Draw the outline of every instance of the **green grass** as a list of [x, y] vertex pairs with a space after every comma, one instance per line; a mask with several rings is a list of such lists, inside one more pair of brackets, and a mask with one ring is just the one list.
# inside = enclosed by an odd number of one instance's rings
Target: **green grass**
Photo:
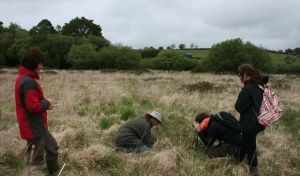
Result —
[[119, 115], [120, 119], [125, 121], [131, 118], [133, 118], [140, 115], [152, 110], [157, 107], [161, 107], [162, 105], [157, 102], [155, 102], [148, 100], [134, 100], [133, 98], [127, 97], [123, 97], [121, 101], [122, 102], [117, 103], [107, 104], [99, 104], [84, 100], [77, 105], [73, 105], [75, 110], [79, 116], [99, 116], [103, 114], [108, 117], [109, 116], [115, 114]]
[[19, 157], [13, 152], [9, 150], [8, 150], [1, 156], [0, 157], [0, 175], [18, 175], [17, 173], [21, 171], [25, 166], [25, 164], [24, 160]]
[[[5, 130], [7, 130], [16, 123], [16, 117], [14, 116], [0, 116], [0, 131]], [[1, 115], [1, 111], [0, 113]]]
[[286, 130], [290, 133], [292, 133], [294, 138], [295, 138], [295, 143], [296, 141], [299, 145], [300, 143], [300, 138], [299, 134], [300, 128], [300, 113], [299, 111], [295, 111], [287, 110], [284, 114], [279, 123], [282, 123], [285, 127]]
[[131, 118], [133, 118], [137, 115], [136, 114], [133, 108], [131, 107], [126, 107], [121, 111], [123, 111], [121, 115], [121, 120], [124, 120], [125, 121]]
[[98, 173], [106, 173], [108, 175], [122, 175], [122, 171], [124, 170], [125, 164], [123, 160], [120, 155], [112, 154], [109, 155], [96, 161], [97, 166], [96, 170], [98, 170]]
[[99, 127], [102, 129], [107, 129], [115, 123], [115, 119], [111, 118], [104, 118], [102, 119], [101, 119], [99, 123]]
[[70, 134], [70, 133], [64, 136], [64, 137], [60, 143], [60, 147], [63, 148], [72, 148], [77, 149], [81, 148], [88, 147], [88, 143], [87, 139], [86, 132], [82, 130], [79, 130], [78, 132], [77, 130], [75, 134]]

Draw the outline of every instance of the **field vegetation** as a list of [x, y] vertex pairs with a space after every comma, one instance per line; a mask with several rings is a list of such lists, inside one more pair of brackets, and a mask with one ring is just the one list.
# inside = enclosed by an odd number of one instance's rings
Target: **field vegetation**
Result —
[[[193, 74], [189, 72], [159, 71], [147, 70], [143, 72], [135, 71], [119, 71], [115, 72], [99, 71], [46, 70], [42, 72], [40, 82], [43, 87], [45, 97], [49, 98], [56, 107], [48, 113], [49, 126], [50, 130], [59, 143], [60, 163], [67, 163], [66, 168], [62, 175], [74, 176], [99, 175], [120, 175], [124, 176], [141, 175], [197, 175], [234, 176], [247, 175], [248, 168], [245, 162], [240, 165], [231, 165], [228, 158], [209, 159], [205, 154], [205, 148], [201, 144], [196, 148], [192, 148], [194, 132], [191, 126], [194, 117], [201, 112], [216, 113], [220, 111], [228, 111], [238, 117], [238, 113], [233, 109], [241, 85], [237, 77], [233, 75], [220, 75], [207, 73]], [[271, 75], [269, 86], [275, 91], [280, 98], [285, 114], [279, 123], [267, 129], [258, 136], [258, 154], [260, 174], [276, 176], [287, 175], [300, 175], [300, 124], [300, 77], [296, 75]], [[0, 78], [0, 175], [26, 175], [28, 167], [25, 162], [26, 150], [26, 142], [20, 138], [16, 120], [14, 98], [14, 85], [17, 74], [17, 69], [0, 69]], [[116, 152], [113, 141], [119, 127], [128, 120], [153, 110], [163, 113], [163, 124], [152, 129], [158, 140], [151, 152], [143, 154], [129, 154]], [[33, 168], [33, 175], [45, 175], [47, 166], [43, 165]]]
[[31, 47], [37, 47], [41, 49], [45, 57], [45, 66], [52, 69], [64, 69], [93, 70], [106, 69], [125, 70], [144, 69], [185, 71], [218, 73], [223, 72], [235, 72], [237, 66], [243, 63], [248, 63], [253, 65], [257, 68], [261, 69], [270, 73], [293, 74], [300, 72], [300, 48], [289, 49], [276, 51], [265, 50], [262, 46], [256, 46], [251, 43], [240, 38], [228, 39], [224, 41], [220, 41], [207, 48], [198, 48], [196, 44], [191, 44], [190, 48], [186, 48], [184, 44], [179, 44], [177, 48], [174, 43], [164, 49], [163, 45], [157, 48], [146, 46], [144, 48], [134, 49], [129, 46], [124, 46], [121, 44], [113, 44], [115, 41], [109, 41], [102, 34], [102, 29], [100, 25], [96, 24], [91, 20], [84, 17], [75, 17], [62, 26], [55, 26], [47, 19], [43, 19], [29, 30], [24, 29], [17, 24], [12, 23], [5, 27], [0, 20], [0, 68], [10, 67], [14, 68], [20, 63], [20, 59], [26, 50]]

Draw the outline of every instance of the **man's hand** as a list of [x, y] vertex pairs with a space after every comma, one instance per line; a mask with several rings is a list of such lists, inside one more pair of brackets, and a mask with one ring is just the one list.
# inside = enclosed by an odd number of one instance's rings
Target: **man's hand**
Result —
[[194, 120], [193, 126], [197, 132], [200, 132], [201, 131], [199, 123], [198, 123], [195, 121]]
[[46, 110], [52, 110], [54, 107], [51, 103], [52, 100], [50, 99], [44, 99], [47, 101], [48, 105], [48, 109]]
[[48, 107], [48, 110], [52, 110], [54, 107], [55, 106], [51, 105]]

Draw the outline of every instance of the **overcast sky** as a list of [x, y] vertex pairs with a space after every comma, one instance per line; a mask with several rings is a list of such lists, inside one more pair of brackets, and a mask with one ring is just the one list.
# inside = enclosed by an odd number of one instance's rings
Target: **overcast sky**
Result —
[[182, 43], [189, 47], [191, 43], [199, 47], [204, 48], [210, 47], [214, 44], [228, 39], [239, 38], [265, 48], [276, 50], [300, 47], [300, 0], [0, 0], [0, 19], [6, 28], [11, 22], [15, 23], [28, 30], [39, 23], [43, 19], [48, 19], [54, 26], [58, 25], [62, 26], [74, 18], [83, 16], [88, 19], [94, 20], [94, 23], [101, 25], [103, 36], [113, 43], [119, 43], [136, 48], [140, 48], [152, 46], [155, 47], [163, 46], [164, 48], [172, 44], [178, 45]]

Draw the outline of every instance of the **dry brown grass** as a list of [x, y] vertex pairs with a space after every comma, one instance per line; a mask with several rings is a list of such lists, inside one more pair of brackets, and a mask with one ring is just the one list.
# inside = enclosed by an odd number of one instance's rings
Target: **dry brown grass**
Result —
[[[241, 86], [238, 79], [232, 75], [194, 74], [187, 72], [174, 72], [152, 71], [143, 73], [127, 72], [116, 72], [108, 73], [97, 71], [61, 71], [55, 70], [41, 73], [40, 83], [43, 87], [44, 93], [56, 106], [48, 115], [50, 130], [56, 138], [60, 146], [61, 161], [68, 163], [64, 174], [68, 175], [213, 175], [244, 175], [248, 172], [246, 163], [238, 166], [229, 165], [227, 158], [211, 160], [205, 156], [201, 147], [195, 151], [189, 148], [193, 135], [193, 130], [189, 127], [196, 114], [202, 111], [213, 113], [223, 110], [228, 111], [238, 116], [238, 114], [234, 109], [234, 104]], [[26, 142], [20, 139], [15, 115], [14, 100], [14, 83], [17, 73], [15, 69], [4, 69], [0, 75], [0, 168], [6, 174], [19, 175], [25, 170], [24, 166], [13, 171], [14, 163], [9, 163], [2, 157], [9, 151], [25, 165], [25, 158]], [[152, 152], [144, 154], [130, 154], [116, 153], [113, 147], [113, 139], [119, 126], [124, 122], [120, 117], [124, 108], [132, 109], [137, 116], [149, 111], [156, 110], [161, 112], [165, 118], [163, 126], [155, 128], [154, 132], [157, 137], [157, 143], [154, 147]], [[263, 175], [278, 173], [277, 175], [298, 175], [300, 170], [294, 169], [299, 162], [299, 146], [295, 146], [292, 136], [279, 126], [273, 126], [258, 136], [258, 146], [260, 169]], [[284, 108], [299, 111], [300, 103], [300, 78], [281, 75], [273, 75], [270, 86], [274, 89], [280, 98]], [[112, 125], [102, 129], [99, 123], [104, 119], [112, 119]], [[43, 173], [43, 167], [37, 169], [37, 176]], [[282, 84], [278, 84], [278, 80], [284, 80]]]

